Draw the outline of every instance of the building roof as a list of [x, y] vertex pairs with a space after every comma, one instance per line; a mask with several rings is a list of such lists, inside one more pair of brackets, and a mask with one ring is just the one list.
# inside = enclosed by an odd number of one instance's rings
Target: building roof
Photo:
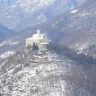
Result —
[[42, 45], [47, 44], [50, 44], [48, 42], [39, 43]]

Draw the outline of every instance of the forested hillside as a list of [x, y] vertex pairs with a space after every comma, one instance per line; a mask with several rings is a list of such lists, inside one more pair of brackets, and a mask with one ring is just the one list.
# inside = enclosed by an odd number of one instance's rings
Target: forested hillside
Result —
[[[41, 94], [42, 95], [48, 96], [52, 96], [52, 93], [55, 96], [58, 94], [58, 96], [72, 96], [76, 95], [80, 96], [84, 95], [85, 96], [92, 96], [96, 95], [95, 89], [96, 89], [95, 85], [96, 81], [96, 77], [95, 73], [96, 67], [96, 63], [88, 62], [87, 59], [83, 59], [80, 58], [85, 58], [85, 55], [81, 54], [76, 55], [76, 53], [65, 46], [57, 45], [58, 44], [53, 44], [48, 47], [50, 48], [49, 50], [44, 52], [42, 51], [36, 51], [32, 50], [32, 47], [23, 48], [20, 50], [19, 50], [13, 55], [9, 57], [1, 63], [0, 68], [0, 87], [1, 85], [0, 91], [3, 96], [9, 95], [14, 96], [26, 96], [31, 96], [29, 95], [37, 96]], [[95, 62], [95, 58], [93, 61]], [[76, 57], [73, 56], [77, 55], [76, 56]], [[92, 60], [90, 59], [88, 59], [88, 60]]]

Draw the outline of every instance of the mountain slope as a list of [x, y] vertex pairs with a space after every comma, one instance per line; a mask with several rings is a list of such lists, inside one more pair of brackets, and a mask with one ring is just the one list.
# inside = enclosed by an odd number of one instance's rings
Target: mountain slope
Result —
[[[94, 96], [96, 92], [92, 91], [92, 94], [90, 91], [92, 87], [88, 86], [87, 83], [88, 85], [87, 81], [91, 82], [90, 81], [90, 77], [87, 78], [89, 79], [84, 78], [84, 76], [88, 76], [87, 71], [86, 73], [81, 65], [78, 66], [74, 61], [73, 61], [69, 59], [64, 56], [58, 54], [53, 51], [48, 51], [44, 52], [40, 51], [32, 51], [32, 49], [28, 49], [24, 48], [23, 49], [16, 52], [15, 55], [11, 56], [4, 61], [0, 66], [0, 91], [3, 96], [9, 95], [14, 96], [31, 96], [29, 95], [36, 96], [40, 95], [43, 96], [65, 96], [74, 96], [74, 94], [79, 95], [77, 96], [82, 96], [82, 94], [85, 96]], [[93, 76], [92, 74], [91, 76]], [[86, 87], [87, 85], [87, 89]]]
[[59, 0], [60, 1], [56, 0], [32, 0], [34, 1], [28, 0], [18, 0], [9, 7], [5, 10], [1, 9], [0, 18], [0, 23], [4, 24], [5, 25], [9, 28], [16, 30], [26, 29], [27, 27], [34, 26], [38, 24], [44, 23], [45, 22], [68, 10], [73, 9], [76, 7], [80, 6], [80, 4], [84, 3], [86, 0]]
[[[95, 29], [96, 19], [96, 1], [94, 0], [92, 1], [88, 1], [83, 5], [79, 8], [74, 10], [72, 10], [61, 15], [49, 22], [35, 27], [33, 28], [29, 28], [25, 30], [19, 32], [12, 37], [7, 40], [1, 43], [2, 45], [5, 42], [5, 45], [1, 46], [0, 49], [2, 53], [6, 51], [13, 50], [14, 48], [16, 49], [20, 47], [21, 46], [25, 46], [25, 39], [32, 36], [32, 34], [36, 33], [36, 30], [40, 29], [42, 33], [47, 33], [48, 35], [52, 40], [52, 41], [60, 43], [68, 46], [76, 50], [82, 50], [82, 49], [87, 52], [85, 53], [92, 54], [94, 55], [92, 56], [96, 56], [96, 36], [95, 32], [96, 28]], [[7, 43], [11, 41], [10, 40], [14, 42], [20, 42], [17, 44], [9, 46], [11, 44]], [[8, 46], [9, 49], [5, 48]]]
[[16, 0], [0, 0], [0, 9], [2, 9], [5, 8], [3, 9], [7, 8], [13, 4]]
[[13, 31], [9, 29], [5, 26], [1, 24], [0, 25], [0, 43], [1, 41], [2, 40], [8, 36], [12, 35], [13, 33]]
[[[92, 1], [88, 1], [79, 8], [74, 10], [69, 11], [58, 17], [52, 21], [48, 23], [44, 24], [44, 25], [39, 27], [37, 28], [40, 28], [47, 32], [52, 39], [57, 42], [68, 46], [71, 48], [75, 49], [76, 50], [81, 50], [85, 51], [89, 54], [93, 54], [93, 56], [96, 56], [96, 30], [95, 32], [96, 28], [96, 1], [94, 0]], [[45, 29], [44, 26], [45, 25]]]
[[96, 30], [95, 32], [96, 28], [95, 26], [96, 24], [96, 1], [94, 0], [92, 1], [87, 1], [83, 6], [82, 4], [81, 8], [76, 9], [64, 14], [61, 16], [57, 18], [55, 18], [57, 19], [53, 21], [51, 25], [51, 30], [57, 30], [64, 33], [64, 35], [60, 38], [58, 42], [62, 44], [64, 44], [71, 47], [71, 48], [78, 49], [82, 49], [86, 50], [88, 49], [89, 51], [90, 47], [94, 46], [95, 48], [96, 42]]

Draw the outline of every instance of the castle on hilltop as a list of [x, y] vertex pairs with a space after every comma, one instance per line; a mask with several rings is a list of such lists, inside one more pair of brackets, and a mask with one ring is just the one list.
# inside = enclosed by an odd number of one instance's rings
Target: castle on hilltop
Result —
[[30, 45], [33, 46], [33, 44], [36, 44], [38, 46], [39, 50], [47, 50], [47, 45], [48, 47], [49, 42], [51, 42], [51, 39], [48, 38], [46, 34], [41, 34], [39, 29], [38, 31], [37, 29], [37, 34], [34, 34], [31, 38], [27, 38], [26, 41], [26, 47]]

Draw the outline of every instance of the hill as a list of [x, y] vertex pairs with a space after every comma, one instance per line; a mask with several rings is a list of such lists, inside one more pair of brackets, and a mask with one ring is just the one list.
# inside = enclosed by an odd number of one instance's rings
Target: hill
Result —
[[[43, 95], [48, 96], [56, 96], [58, 93], [58, 96], [62, 96], [60, 95], [67, 96], [74, 96], [74, 94], [79, 95], [77, 96], [82, 96], [82, 94], [85, 96], [94, 96], [96, 93], [95, 89], [96, 89], [95, 85], [96, 81], [95, 80], [96, 76], [95, 73], [96, 65], [94, 64], [81, 64], [77, 63], [69, 58], [66, 57], [66, 55], [62, 54], [61, 55], [57, 53], [56, 54], [56, 50], [51, 50], [43, 52], [44, 51], [33, 51], [32, 48], [21, 48], [23, 49], [19, 50], [13, 55], [9, 57], [0, 64], [0, 93], [4, 96], [8, 95], [15, 96], [26, 96], [34, 95], [32, 96], [38, 96], [39, 94], [43, 96]], [[62, 53], [64, 52], [66, 53], [67, 47], [66, 50], [64, 49], [63, 48]], [[68, 51], [67, 50], [68, 54], [70, 54], [70, 51]], [[54, 47], [57, 48], [59, 47]], [[91, 70], [91, 74], [90, 72]]]

